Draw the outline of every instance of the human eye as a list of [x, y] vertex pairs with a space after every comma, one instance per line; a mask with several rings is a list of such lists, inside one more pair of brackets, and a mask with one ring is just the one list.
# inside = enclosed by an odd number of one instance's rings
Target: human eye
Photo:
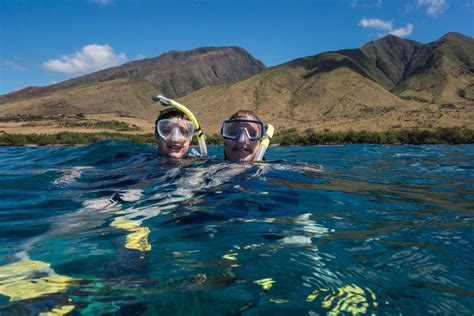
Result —
[[189, 131], [186, 127], [180, 127], [179, 129], [181, 134], [186, 137], [188, 137]]
[[251, 127], [249, 128], [247, 128], [248, 134], [249, 132], [250, 137], [255, 137], [259, 136], [258, 133], [259, 132], [255, 129]]
[[250, 137], [258, 137], [259, 135], [259, 129], [255, 126], [252, 124], [245, 124], [244, 129], [245, 127]]
[[236, 124], [229, 124], [226, 129], [228, 134], [232, 135], [236, 134], [240, 130], [240, 126]]
[[237, 132], [241, 129], [239, 127], [235, 126], [231, 127], [228, 129], [228, 131], [230, 134], [234, 134], [239, 133]]
[[163, 132], [168, 134], [169, 132], [170, 134], [173, 128], [172, 126], [168, 125], [164, 125], [162, 129]]

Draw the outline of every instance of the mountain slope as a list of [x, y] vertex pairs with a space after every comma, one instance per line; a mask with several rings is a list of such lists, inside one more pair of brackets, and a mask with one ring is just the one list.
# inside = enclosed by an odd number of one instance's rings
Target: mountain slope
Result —
[[173, 98], [182, 96], [195, 90], [208, 86], [235, 82], [247, 78], [266, 67], [240, 47], [222, 47], [220, 48], [200, 48], [188, 51], [172, 51], [156, 57], [127, 63], [123, 65], [107, 69], [45, 87], [29, 87], [16, 92], [0, 96], [0, 104], [45, 96], [70, 89], [85, 86], [99, 85], [104, 82], [125, 79], [134, 82], [146, 81], [152, 85], [156, 90]]
[[[416, 97], [420, 99], [441, 104], [448, 103], [468, 104], [474, 101], [473, 87], [474, 85], [474, 40], [459, 33], [448, 33], [438, 40], [423, 47], [416, 58], [407, 70], [404, 80], [397, 85], [394, 92], [402, 96]], [[464, 89], [465, 93], [460, 92]]]
[[185, 96], [181, 100], [195, 107], [202, 116], [209, 116], [210, 111], [216, 113], [209, 124], [211, 129], [217, 131], [216, 126], [238, 108], [245, 108], [257, 111], [260, 115], [280, 128], [296, 127], [301, 130], [308, 128], [341, 130], [356, 129], [379, 130], [401, 127], [421, 127], [462, 126], [474, 127], [474, 98], [471, 97], [474, 80], [472, 57], [474, 46], [472, 39], [456, 33], [451, 33], [434, 42], [426, 45], [392, 36], [388, 36], [357, 49], [336, 51], [298, 59], [289, 63], [268, 69], [244, 81], [221, 87], [206, 88]]
[[337, 130], [383, 130], [402, 127], [419, 127], [428, 128], [440, 126], [455, 126], [469, 123], [473, 127], [474, 111], [466, 112], [461, 109], [445, 109], [442, 105], [403, 100], [394, 95], [373, 81], [345, 67], [305, 78], [307, 71], [304, 67], [291, 67], [287, 65], [268, 69], [246, 80], [230, 85], [204, 88], [179, 99], [182, 102], [190, 107], [201, 121], [206, 131], [213, 133], [218, 132], [221, 122], [239, 109], [249, 109], [257, 112], [262, 119], [273, 124], [277, 130], [295, 128], [301, 131], [310, 128], [318, 130], [326, 129]]
[[398, 37], [392, 35], [389, 35], [377, 41], [371, 42], [363, 46], [361, 50], [369, 59], [371, 64], [382, 73], [388, 80], [387, 88], [391, 89], [404, 79], [405, 73], [414, 59], [422, 48], [424, 44], [409, 40], [404, 40]]
[[[221, 122], [240, 108], [255, 110], [262, 118], [276, 126], [278, 130], [289, 128], [305, 129], [360, 130], [383, 130], [402, 127], [425, 128], [449, 126], [465, 126], [474, 129], [474, 43], [472, 39], [457, 33], [449, 33], [436, 41], [426, 44], [390, 36], [369, 43], [358, 49], [346, 49], [297, 59], [281, 65], [261, 70], [263, 66], [244, 51], [234, 48], [206, 49], [189, 52], [172, 52], [153, 59], [128, 64], [47, 87], [51, 91], [34, 98], [29, 98], [7, 95], [0, 98], [12, 100], [0, 105], [0, 117], [22, 114], [49, 115], [86, 113], [136, 117], [152, 122], [161, 108], [151, 103], [150, 96], [159, 92], [182, 102], [193, 110], [207, 132], [218, 132]], [[239, 72], [240, 67], [247, 69]]]

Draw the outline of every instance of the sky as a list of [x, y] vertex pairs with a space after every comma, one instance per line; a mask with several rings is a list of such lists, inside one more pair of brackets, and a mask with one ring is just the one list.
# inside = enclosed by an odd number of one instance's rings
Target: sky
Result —
[[188, 50], [201, 47], [240, 46], [269, 67], [284, 63], [298, 58], [341, 49], [360, 47], [366, 43], [390, 34], [424, 43], [435, 41], [448, 32], [458, 32], [472, 37], [474, 33], [474, 0], [239, 0], [51, 0], [0, 0], [0, 95], [15, 91], [29, 86], [45, 86], [134, 60], [155, 57], [171, 50]]

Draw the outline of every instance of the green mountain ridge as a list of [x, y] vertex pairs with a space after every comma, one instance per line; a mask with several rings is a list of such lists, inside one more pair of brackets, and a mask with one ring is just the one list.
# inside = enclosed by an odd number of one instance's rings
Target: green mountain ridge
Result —
[[[370, 42], [359, 49], [349, 49], [324, 53], [290, 62], [291, 65], [304, 66], [309, 72], [303, 76], [308, 78], [314, 75], [332, 71], [338, 68], [345, 67], [377, 83], [389, 91], [397, 95], [417, 97], [416, 93], [402, 93], [410, 90], [428, 92], [433, 97], [426, 102], [436, 102], [445, 83], [447, 75], [443, 69], [443, 58], [449, 59], [453, 63], [452, 67], [459, 67], [459, 74], [474, 75], [474, 40], [459, 33], [448, 33], [435, 42], [424, 45], [420, 43], [390, 35], [376, 41]], [[434, 87], [433, 82], [438, 82]]]

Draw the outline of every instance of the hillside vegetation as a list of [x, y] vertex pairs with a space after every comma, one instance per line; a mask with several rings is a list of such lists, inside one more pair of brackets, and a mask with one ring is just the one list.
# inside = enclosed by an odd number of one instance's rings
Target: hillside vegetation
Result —
[[[43, 88], [29, 88], [0, 97], [0, 117], [13, 117], [19, 115], [47, 116], [84, 114], [86, 118], [101, 114], [106, 121], [119, 121], [125, 117], [136, 119], [138, 123], [133, 123], [144, 132], [153, 133], [153, 122], [161, 107], [151, 102], [151, 95], [161, 93], [174, 98], [186, 105], [195, 113], [207, 134], [217, 133], [223, 120], [239, 109], [255, 110], [265, 121], [272, 123], [278, 131], [293, 128], [300, 132], [309, 129], [339, 131], [381, 131], [401, 129], [433, 129], [445, 127], [463, 127], [474, 130], [474, 40], [459, 33], [448, 33], [435, 42], [424, 44], [390, 35], [356, 49], [346, 49], [297, 59], [269, 69], [241, 48], [232, 47], [199, 49], [187, 52], [171, 52], [155, 58], [134, 62]], [[8, 127], [0, 121], [0, 130], [9, 131]]]

